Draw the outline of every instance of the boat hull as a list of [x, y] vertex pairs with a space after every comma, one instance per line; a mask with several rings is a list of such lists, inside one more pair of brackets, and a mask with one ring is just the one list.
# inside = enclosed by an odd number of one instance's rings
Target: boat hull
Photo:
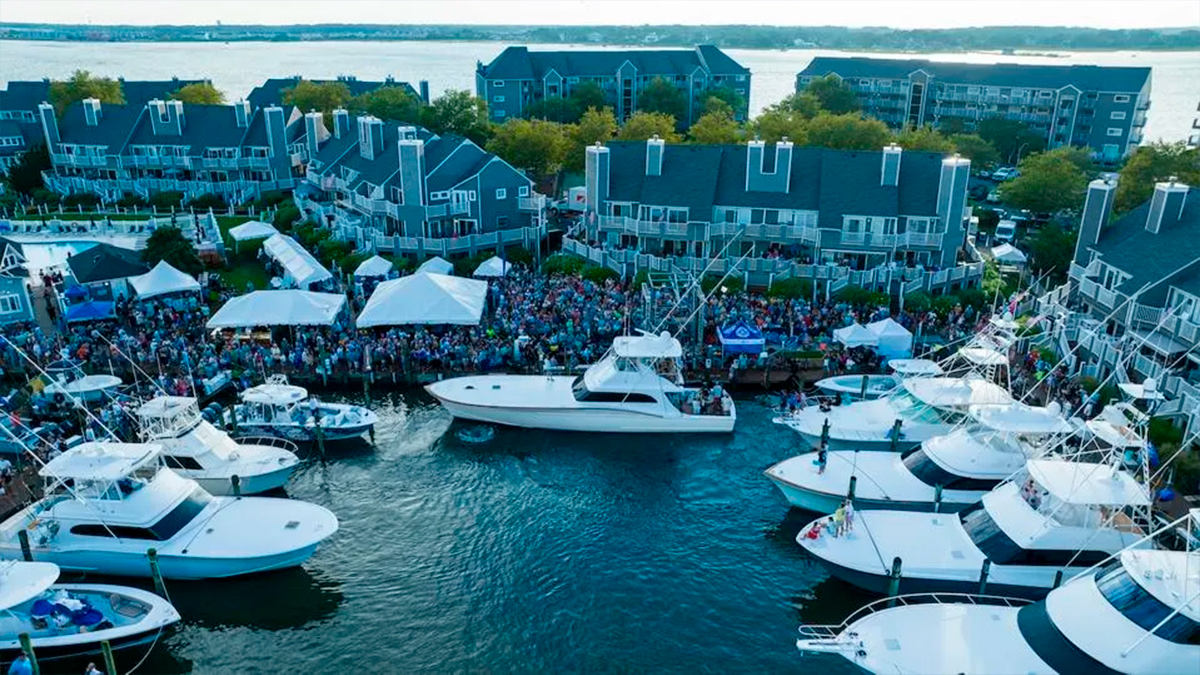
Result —
[[[243, 476], [239, 475], [240, 495], [252, 495], [259, 494], [284, 487], [295, 470], [297, 465], [293, 464], [270, 472], [257, 475]], [[234, 496], [234, 492], [231, 479], [224, 477], [202, 477], [190, 474], [185, 470], [177, 470], [178, 473], [194, 480], [209, 493], [216, 496]]]
[[[869, 440], [857, 439], [840, 439], [831, 435], [828, 442], [829, 451], [896, 451], [903, 452], [919, 446], [922, 441], [903, 438], [894, 444], [890, 439]], [[820, 446], [821, 434], [811, 434], [785, 422], [779, 422], [788, 426], [799, 435], [809, 447], [814, 449]]]
[[442, 398], [434, 394], [448, 411], [457, 418], [515, 427], [579, 432], [658, 433], [727, 433], [732, 431], [736, 420], [736, 415], [692, 415], [670, 418], [630, 411], [611, 409], [524, 408], [474, 405]]
[[[285, 439], [295, 442], [311, 443], [317, 441], [316, 429], [293, 424], [280, 424], [245, 422], [239, 422], [239, 433], [250, 435], [259, 435]], [[372, 431], [373, 423], [365, 423], [356, 425], [328, 427], [322, 427], [323, 436], [325, 441], [333, 441], [357, 438]]]
[[[832, 493], [801, 487], [772, 475], [767, 474], [792, 507], [821, 514], [832, 514], [848, 496], [844, 493]], [[855, 510], [865, 510], [882, 509], [900, 511], [956, 513], [970, 507], [973, 503], [944, 502], [937, 504], [932, 502], [868, 499], [856, 495], [853, 501]]]
[[[897, 594], [936, 593], [951, 593], [976, 594], [980, 592], [979, 581], [919, 578], [903, 576], [903, 568]], [[891, 580], [887, 575], [870, 573], [844, 566], [822, 558], [819, 563], [835, 578], [869, 592], [884, 595], [889, 594]], [[1044, 598], [1053, 588], [1053, 577], [1056, 569], [1049, 569], [1050, 581], [1044, 586], [1035, 586], [1010, 584], [988, 581], [985, 594], [990, 595], [1038, 600]], [[1067, 573], [1063, 577], [1064, 581], [1075, 574]], [[1087, 568], [1079, 568], [1075, 573], [1083, 571]]]
[[[158, 557], [161, 574], [165, 579], [194, 580], [235, 577], [299, 566], [315, 553], [318, 543], [266, 556], [247, 558], [192, 557], [181, 555], [160, 553]], [[150, 567], [145, 551], [60, 551], [34, 547], [33, 559], [40, 562], [53, 562], [66, 572], [87, 573], [134, 577], [151, 577]], [[0, 549], [0, 557], [7, 559], [21, 559], [21, 550]], [[145, 542], [148, 550], [156, 542]]]

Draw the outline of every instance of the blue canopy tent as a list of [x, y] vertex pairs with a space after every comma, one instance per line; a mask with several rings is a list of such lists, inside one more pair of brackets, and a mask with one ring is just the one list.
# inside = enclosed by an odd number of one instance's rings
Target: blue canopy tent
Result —
[[765, 339], [762, 332], [758, 328], [743, 321], [737, 321], [721, 328], [718, 332], [720, 341], [725, 354], [739, 354], [743, 353], [757, 355], [765, 349]]
[[69, 306], [66, 311], [66, 318], [67, 322], [74, 322], [93, 321], [110, 319], [114, 318], [114, 303], [102, 301], [91, 301]]
[[89, 291], [85, 286], [79, 285], [73, 285], [66, 289], [64, 294], [67, 299], [73, 300], [77, 300], [85, 298], [89, 295]]

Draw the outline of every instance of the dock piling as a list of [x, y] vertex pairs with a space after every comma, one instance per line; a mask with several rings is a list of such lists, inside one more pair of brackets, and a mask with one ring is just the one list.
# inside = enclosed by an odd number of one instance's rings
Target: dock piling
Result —
[[151, 573], [156, 592], [159, 596], [165, 599], [167, 595], [164, 581], [160, 569], [156, 548], [149, 548], [147, 552]]
[[848, 489], [847, 498], [852, 504], [855, 497], [857, 479], [857, 475], [852, 475], [849, 480], [849, 485]]
[[891, 438], [890, 448], [892, 452], [897, 451], [901, 433], [902, 421], [901, 419], [896, 419], [890, 434]]
[[241, 497], [241, 487], [240, 476], [234, 473], [230, 478], [233, 494], [236, 497]]
[[940, 513], [940, 508], [942, 500], [943, 492], [943, 487], [940, 483], [935, 486], [934, 507], [934, 513]]
[[985, 559], [982, 565], [980, 574], [978, 595], [985, 595], [990, 571], [991, 562], [989, 559]]
[[19, 542], [22, 554], [23, 560], [27, 562], [32, 562], [33, 560], [28, 531], [23, 528], [18, 531]]
[[31, 641], [29, 633], [20, 633], [18, 637], [21, 648], [28, 657], [30, 662], [32, 675], [40, 675], [40, 670]]
[[867, 396], [868, 385], [869, 377], [867, 374], [863, 374], [860, 394], [860, 398], [865, 400]]
[[888, 606], [891, 607], [895, 604], [894, 598], [899, 594], [899, 587], [902, 574], [902, 559], [898, 556], [893, 559], [891, 570], [889, 574], [888, 588], [887, 595], [889, 599]]
[[320, 414], [314, 414], [316, 440], [319, 453], [323, 459], [325, 456], [325, 441], [323, 428], [321, 423]]
[[237, 408], [236, 404], [230, 406], [230, 418], [231, 422], [230, 427], [232, 433], [237, 433], [238, 423]]
[[117, 670], [112, 648], [110, 642], [104, 639], [101, 643], [101, 647], [106, 668], [105, 672], [109, 675], [119, 675]]
[[1055, 578], [1053, 584], [1053, 588], [1057, 588], [1061, 585], [1063, 578], [1063, 572], [1061, 569], [1056, 572]]

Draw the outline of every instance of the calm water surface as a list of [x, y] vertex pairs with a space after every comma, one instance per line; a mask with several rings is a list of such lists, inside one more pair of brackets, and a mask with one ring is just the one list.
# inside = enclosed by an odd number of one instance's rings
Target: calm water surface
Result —
[[832, 580], [800, 551], [793, 538], [808, 518], [792, 511], [761, 471], [796, 448], [794, 432], [770, 422], [771, 411], [753, 400], [740, 399], [737, 432], [726, 436], [676, 438], [566, 434], [500, 429], [490, 442], [471, 444], [458, 439], [459, 424], [421, 392], [375, 399], [380, 416], [376, 446], [345, 445], [322, 462], [312, 457], [288, 487], [289, 496], [326, 505], [338, 515], [342, 528], [303, 569], [229, 582], [169, 582], [169, 595], [184, 617], [181, 629], [165, 638], [139, 673], [218, 673], [675, 672], [680, 673], [855, 672], [843, 662], [828, 657], [802, 658], [793, 646], [800, 621], [839, 621], [867, 598]]

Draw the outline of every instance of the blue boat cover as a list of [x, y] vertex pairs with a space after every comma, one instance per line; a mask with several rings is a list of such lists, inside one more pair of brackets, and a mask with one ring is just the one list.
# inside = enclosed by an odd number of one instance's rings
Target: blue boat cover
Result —
[[743, 321], [738, 321], [726, 325], [719, 330], [719, 338], [725, 353], [730, 354], [745, 353], [759, 355], [765, 347], [765, 340], [763, 334], [758, 328]]

